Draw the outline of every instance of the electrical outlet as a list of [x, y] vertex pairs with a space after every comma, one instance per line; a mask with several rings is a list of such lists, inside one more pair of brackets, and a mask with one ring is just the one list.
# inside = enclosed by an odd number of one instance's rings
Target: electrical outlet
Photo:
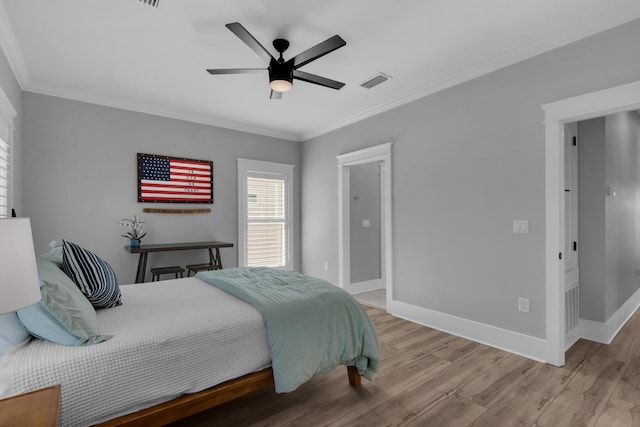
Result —
[[521, 312], [529, 313], [530, 311], [530, 302], [529, 298], [519, 297], [518, 300], [518, 310]]
[[326, 260], [324, 263], [324, 270], [327, 271], [328, 271], [329, 267], [329, 264]]

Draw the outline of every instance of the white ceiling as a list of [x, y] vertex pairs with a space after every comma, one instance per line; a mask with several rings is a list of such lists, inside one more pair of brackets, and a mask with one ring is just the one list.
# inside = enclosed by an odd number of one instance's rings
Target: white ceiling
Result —
[[[136, 0], [0, 0], [0, 43], [23, 90], [42, 93], [293, 140], [302, 141], [489, 72], [640, 17], [639, 0], [383, 0], [161, 0], [157, 9]], [[346, 46], [303, 67], [302, 70], [347, 83], [338, 91], [298, 81], [281, 101], [269, 100], [268, 73], [211, 76], [204, 69], [213, 68], [267, 67], [260, 58], [223, 25], [235, 21], [242, 23], [267, 49], [274, 38], [285, 37], [291, 42], [285, 60], [337, 33], [348, 42]], [[361, 88], [360, 84], [381, 71], [393, 78], [372, 90]]]

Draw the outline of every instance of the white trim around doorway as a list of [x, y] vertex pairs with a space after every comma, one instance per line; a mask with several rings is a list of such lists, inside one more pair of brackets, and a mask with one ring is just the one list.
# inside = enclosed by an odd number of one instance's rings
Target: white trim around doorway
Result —
[[349, 238], [350, 234], [349, 223], [349, 167], [362, 164], [381, 163], [381, 207], [383, 243], [383, 249], [384, 255], [382, 265], [382, 275], [386, 292], [387, 308], [393, 299], [392, 215], [392, 186], [391, 153], [392, 143], [390, 142], [337, 156], [338, 166], [338, 213], [339, 251], [338, 256], [339, 266], [339, 284], [342, 288], [349, 289], [350, 281], [350, 247]]
[[564, 157], [563, 142], [564, 124], [612, 114], [619, 112], [640, 109], [640, 81], [607, 89], [542, 105], [545, 115], [545, 195], [546, 247], [545, 251], [546, 271], [546, 362], [559, 367], [565, 364], [564, 325], [564, 263], [561, 256], [564, 246]]

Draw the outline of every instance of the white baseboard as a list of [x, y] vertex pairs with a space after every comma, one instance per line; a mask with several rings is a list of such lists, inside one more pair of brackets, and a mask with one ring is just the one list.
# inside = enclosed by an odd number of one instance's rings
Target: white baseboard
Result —
[[546, 340], [466, 319], [435, 311], [398, 301], [392, 300], [387, 308], [388, 312], [396, 316], [439, 330], [477, 342], [542, 362], [546, 362]]
[[382, 279], [375, 279], [367, 281], [352, 283], [350, 283], [345, 286], [345, 290], [351, 294], [356, 294], [375, 290], [382, 289]]
[[580, 337], [588, 340], [593, 341], [600, 343], [609, 344], [606, 323], [593, 321], [586, 319], [579, 319], [579, 325]]
[[579, 319], [580, 336], [585, 339], [605, 344], [610, 344], [621, 329], [640, 306], [640, 288], [605, 322], [600, 322], [584, 319]]

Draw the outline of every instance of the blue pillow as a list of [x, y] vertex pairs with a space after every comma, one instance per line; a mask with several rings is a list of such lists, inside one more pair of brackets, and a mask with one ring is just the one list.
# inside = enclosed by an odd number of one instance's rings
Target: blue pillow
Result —
[[10, 313], [0, 315], [0, 357], [7, 353], [11, 349], [26, 341], [30, 336], [29, 332], [23, 325], [18, 318], [15, 311]]
[[75, 346], [95, 344], [106, 340], [112, 337], [99, 334], [96, 314], [94, 309], [70, 278], [52, 262], [38, 259], [37, 264], [41, 285], [40, 289], [42, 298], [40, 302], [20, 310], [17, 313], [21, 322], [34, 337], [45, 339], [59, 344]]
[[110, 265], [93, 253], [71, 242], [63, 240], [63, 270], [76, 284], [92, 305], [96, 308], [108, 308], [121, 305], [121, 295], [116, 275]]

